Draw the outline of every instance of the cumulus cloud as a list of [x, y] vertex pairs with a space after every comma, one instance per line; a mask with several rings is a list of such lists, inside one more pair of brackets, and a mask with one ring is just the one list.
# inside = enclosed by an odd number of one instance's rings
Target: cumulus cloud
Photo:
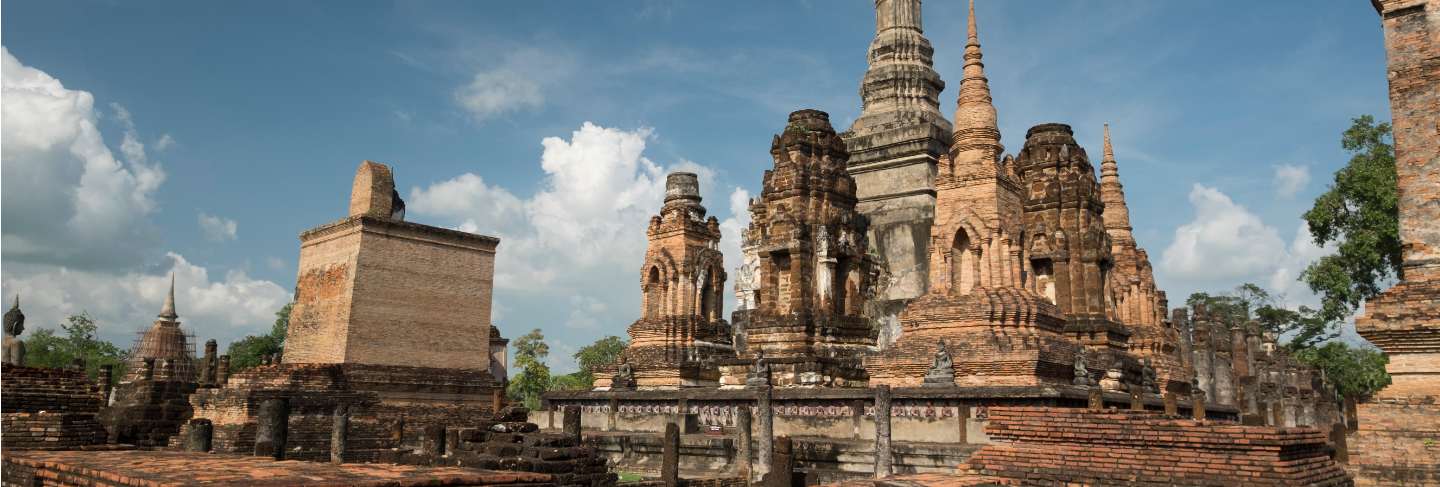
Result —
[[174, 138], [170, 134], [166, 133], [161, 136], [155, 143], [155, 150], [163, 152], [174, 146], [176, 142]]
[[545, 91], [573, 70], [574, 58], [563, 52], [533, 48], [513, 49], [499, 62], [478, 70], [467, 84], [460, 86], [454, 91], [453, 96], [457, 104], [479, 122], [519, 111], [540, 109], [546, 101]]
[[1279, 164], [1274, 167], [1273, 180], [1277, 195], [1283, 198], [1292, 198], [1307, 186], [1311, 178], [1310, 171], [1308, 166], [1288, 164]]
[[201, 212], [198, 216], [198, 220], [202, 233], [206, 239], [217, 242], [221, 242], [229, 240], [236, 240], [238, 235], [238, 225], [235, 220], [211, 215]]
[[[268, 330], [274, 312], [290, 299], [288, 291], [273, 282], [255, 279], [239, 271], [223, 272], [189, 262], [179, 254], [163, 252], [150, 215], [157, 209], [155, 197], [166, 176], [160, 165], [151, 161], [133, 113], [119, 103], [109, 103], [103, 115], [90, 92], [66, 88], [60, 80], [23, 63], [0, 45], [0, 83], [3, 87], [3, 138], [0, 142], [3, 173], [3, 273], [0, 277], [0, 294], [23, 294], [22, 305], [33, 328], [54, 328], [71, 314], [87, 311], [99, 323], [101, 335], [127, 347], [137, 330], [149, 325], [158, 311], [172, 273], [176, 275], [178, 305], [183, 322], [202, 339], [214, 337], [224, 342], [246, 334]], [[106, 145], [99, 123], [102, 117], [120, 129], [118, 153]], [[234, 238], [235, 222], [217, 218], [222, 235]], [[174, 144], [173, 138], [164, 135], [153, 145], [160, 151]]]
[[722, 237], [720, 245], [726, 264], [732, 268], [737, 267], [742, 263], [741, 248], [741, 242], [742, 232], [749, 226], [751, 219], [749, 209], [750, 191], [740, 187], [734, 187], [728, 197], [730, 216], [720, 223]]
[[5, 47], [0, 47], [0, 84], [3, 88], [3, 133], [0, 137], [0, 157], [3, 161], [3, 246], [6, 260], [63, 265], [117, 266], [136, 261], [157, 239], [147, 216], [155, 210], [154, 192], [166, 178], [159, 164], [150, 164], [129, 112], [117, 104], [110, 106], [124, 133], [120, 148], [123, 161], [106, 146], [97, 122], [100, 117], [90, 92], [65, 88], [61, 81], [40, 70], [20, 63]]
[[1190, 290], [1224, 291], [1244, 282], [1252, 282], [1266, 287], [1290, 305], [1306, 304], [1314, 306], [1316, 297], [1296, 279], [1311, 262], [1334, 251], [1332, 246], [1322, 247], [1315, 245], [1304, 221], [1299, 223], [1288, 243], [1278, 230], [1216, 188], [1195, 184], [1188, 199], [1195, 210], [1194, 218], [1176, 229], [1172, 243], [1163, 252], [1159, 267], [1169, 278], [1181, 280]]
[[[658, 212], [664, 198], [665, 174], [674, 171], [695, 172], [700, 178], [702, 195], [711, 209], [727, 205], [724, 193], [714, 189], [715, 170], [688, 159], [663, 166], [645, 155], [646, 146], [656, 137], [650, 128], [627, 130], [584, 123], [566, 137], [543, 138], [538, 163], [545, 176], [534, 191], [514, 191], [494, 184], [475, 174], [465, 174], [410, 190], [406, 207], [418, 222], [426, 219], [461, 230], [499, 236], [501, 240], [496, 266], [495, 321], [503, 321], [502, 310], [525, 309], [524, 323], [502, 326], [508, 333], [522, 333], [534, 327], [567, 330], [571, 333], [549, 335], [552, 346], [576, 348], [604, 335], [622, 335], [625, 326], [637, 319], [640, 305], [638, 273], [647, 243], [646, 234], [650, 217]], [[734, 238], [731, 230], [748, 224], [748, 213], [737, 219], [728, 217], [722, 225], [727, 243]], [[552, 356], [557, 372], [574, 368], [567, 355]], [[730, 193], [729, 207], [744, 207], [749, 193]], [[738, 239], [728, 244], [738, 257]]]
[[180, 255], [172, 252], [165, 254], [169, 264], [158, 268], [117, 273], [76, 270], [62, 267], [21, 264], [7, 267], [3, 283], [5, 296], [20, 294], [28, 322], [35, 330], [41, 327], [56, 328], [68, 315], [87, 312], [98, 321], [102, 335], [122, 346], [128, 346], [135, 332], [147, 327], [154, 319], [169, 287], [171, 273], [175, 275], [177, 308], [184, 326], [195, 332], [199, 341], [214, 337], [222, 342], [267, 329], [277, 310], [290, 300], [289, 292], [273, 282], [251, 278], [242, 271], [230, 271], [215, 277], [210, 270], [190, 262]]

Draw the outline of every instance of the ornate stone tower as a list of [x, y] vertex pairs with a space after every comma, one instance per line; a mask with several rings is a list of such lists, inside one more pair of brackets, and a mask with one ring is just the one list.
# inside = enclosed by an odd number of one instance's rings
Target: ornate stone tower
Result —
[[1124, 326], [1110, 318], [1113, 313], [1107, 284], [1113, 267], [1111, 241], [1102, 217], [1104, 206], [1094, 170], [1085, 151], [1075, 140], [1070, 125], [1048, 122], [1028, 129], [1026, 142], [1019, 155], [1016, 168], [1024, 185], [1025, 232], [1030, 238], [1030, 263], [1036, 287], [1054, 300], [1067, 317], [1067, 332], [1084, 344], [1096, 349], [1125, 350], [1130, 332]]
[[1180, 333], [1169, 320], [1165, 293], [1157, 288], [1148, 254], [1135, 240], [1130, 223], [1126, 201], [1111, 140], [1109, 124], [1104, 126], [1104, 138], [1100, 180], [1100, 198], [1104, 206], [1103, 219], [1104, 228], [1111, 240], [1111, 252], [1114, 262], [1108, 286], [1111, 290], [1109, 306], [1111, 319], [1125, 324], [1133, 334], [1128, 341], [1131, 353], [1142, 359], [1150, 359], [1156, 372], [1158, 383], [1163, 390], [1182, 392], [1188, 388], [1189, 377], [1184, 368], [1185, 359], [1180, 350]]
[[774, 386], [863, 386], [866, 379], [859, 355], [874, 348], [877, 332], [860, 313], [874, 282], [875, 260], [867, 254], [866, 219], [856, 211], [855, 181], [846, 171], [847, 151], [831, 126], [826, 112], [804, 109], [791, 114], [783, 132], [775, 137], [770, 151], [776, 166], [765, 172], [761, 196], [751, 202], [752, 221], [743, 238], [747, 249], [756, 254], [754, 303], [745, 332], [746, 347], [740, 358], [722, 366], [723, 386], [742, 386], [756, 356], [762, 352], [773, 373]]
[[929, 266], [926, 252], [936, 203], [935, 178], [938, 162], [950, 146], [952, 127], [939, 111], [939, 96], [945, 85], [933, 67], [933, 48], [923, 33], [920, 0], [876, 0], [876, 35], [868, 51], [869, 68], [861, 84], [862, 114], [842, 136], [850, 154], [848, 169], [857, 182], [858, 211], [870, 219], [869, 241], [886, 266], [890, 281], [873, 302], [868, 313], [877, 318], [882, 348], [895, 340], [898, 329], [897, 318], [905, 303], [927, 291]]
[[[1075, 345], [1063, 337], [1063, 319], [1058, 308], [1026, 282], [1021, 188], [1010, 159], [1001, 160], [1000, 133], [983, 64], [972, 1], [964, 67], [955, 116], [954, 142], [941, 162], [936, 181], [938, 203], [927, 249], [930, 285], [927, 295], [910, 302], [900, 317], [902, 333], [893, 346], [865, 362], [872, 384], [913, 387], [923, 382], [944, 385], [1033, 385], [1071, 382]], [[949, 360], [952, 370], [929, 370]], [[950, 343], [950, 350], [939, 351], [942, 341]]]
[[[621, 356], [631, 368], [636, 386], [641, 389], [672, 388], [694, 386], [716, 386], [720, 375], [713, 362], [716, 358], [733, 356], [730, 328], [721, 315], [725, 278], [722, 253], [717, 249], [721, 236], [716, 217], [706, 217], [706, 209], [701, 204], [697, 174], [678, 171], [667, 176], [665, 202], [659, 215], [652, 217], [647, 235], [649, 242], [640, 274], [642, 294], [642, 316], [629, 327], [630, 344]], [[595, 387], [612, 387], [612, 376], [603, 372], [595, 381]]]

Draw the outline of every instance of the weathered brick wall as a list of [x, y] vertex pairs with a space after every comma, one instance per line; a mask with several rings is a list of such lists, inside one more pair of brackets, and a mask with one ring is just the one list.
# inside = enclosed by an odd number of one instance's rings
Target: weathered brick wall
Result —
[[1235, 424], [1172, 418], [1153, 412], [1016, 407], [990, 409], [987, 433], [996, 443], [980, 449], [968, 463], [974, 473], [1016, 480], [1026, 485], [1045, 486], [1089, 485], [1127, 485], [1170, 486], [1174, 485], [1337, 486], [1353, 485], [1345, 470], [1331, 459], [1325, 433], [1313, 428], [1248, 427]]
[[1359, 419], [1356, 432], [1348, 438], [1349, 462], [1347, 466], [1354, 475], [1358, 486], [1440, 485], [1440, 408], [1434, 404], [1414, 403], [1396, 400], [1383, 400], [1358, 404], [1357, 411]]
[[88, 379], [83, 370], [25, 367], [4, 364], [0, 372], [0, 406], [3, 410], [3, 423], [0, 428], [3, 433], [3, 447], [7, 450], [58, 449], [105, 443], [106, 431], [97, 419], [102, 403], [99, 391]]

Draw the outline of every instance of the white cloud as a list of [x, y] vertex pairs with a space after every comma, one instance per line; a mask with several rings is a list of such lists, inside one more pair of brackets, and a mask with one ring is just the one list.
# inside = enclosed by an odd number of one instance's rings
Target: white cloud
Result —
[[751, 219], [749, 208], [749, 202], [751, 195], [748, 190], [736, 186], [729, 195], [728, 203], [731, 216], [727, 218], [720, 223], [722, 237], [720, 245], [727, 266], [733, 269], [742, 264], [741, 247], [741, 239], [743, 231], [749, 226]]
[[166, 133], [161, 136], [155, 143], [155, 150], [158, 151], [163, 152], [174, 146], [176, 142], [174, 138], [170, 134]]
[[284, 270], [288, 267], [286, 261], [277, 257], [272, 256], [265, 259], [266, 264], [269, 268], [273, 270], [280, 271]]
[[1163, 253], [1161, 264], [1167, 271], [1180, 276], [1205, 279], [1227, 279], [1250, 275], [1257, 269], [1268, 268], [1282, 257], [1286, 246], [1275, 229], [1264, 224], [1261, 219], [1217, 189], [1196, 183], [1189, 195], [1189, 201], [1195, 209], [1195, 219], [1177, 228], [1173, 242]]
[[[227, 341], [243, 335], [268, 330], [275, 311], [290, 299], [288, 291], [273, 282], [254, 279], [237, 270], [224, 273], [193, 264], [178, 254], [163, 252], [150, 215], [156, 210], [155, 196], [166, 177], [159, 164], [151, 162], [131, 111], [117, 103], [108, 104], [110, 118], [120, 129], [118, 153], [107, 146], [99, 122], [102, 117], [90, 92], [65, 88], [61, 81], [16, 59], [8, 50], [0, 46], [0, 78], [4, 131], [0, 142], [3, 171], [3, 273], [0, 277], [0, 294], [23, 294], [22, 305], [33, 328], [55, 328], [66, 316], [86, 310], [99, 322], [101, 335], [123, 347], [129, 346], [136, 331], [151, 324], [169, 285], [169, 273], [176, 274], [178, 307], [183, 321], [201, 340], [212, 337]], [[234, 238], [235, 223], [218, 218], [223, 235]], [[167, 134], [154, 143], [158, 151], [175, 144]], [[146, 265], [163, 255], [167, 266]]]
[[235, 220], [206, 214], [201, 212], [198, 216], [198, 220], [202, 233], [206, 239], [217, 242], [221, 242], [229, 240], [236, 240], [238, 235], [238, 225]]
[[570, 298], [571, 309], [569, 317], [565, 323], [566, 327], [588, 329], [597, 327], [602, 322], [597, 318], [602, 317], [609, 307], [604, 301], [588, 296], [581, 296], [577, 295]]
[[66, 316], [84, 311], [96, 318], [102, 335], [123, 347], [128, 347], [136, 332], [148, 326], [154, 320], [169, 286], [171, 272], [175, 275], [177, 308], [184, 326], [196, 333], [198, 342], [214, 337], [223, 342], [268, 329], [276, 311], [291, 299], [289, 292], [273, 282], [255, 279], [240, 271], [229, 271], [222, 277], [212, 277], [209, 269], [187, 261], [182, 255], [165, 253], [170, 265], [155, 269], [114, 273], [77, 270], [54, 266], [12, 265], [7, 267], [3, 282], [4, 296], [20, 293], [30, 329], [57, 328]]
[[[1322, 247], [1315, 245], [1305, 224], [1302, 220], [1287, 243], [1279, 231], [1217, 189], [1196, 183], [1188, 198], [1195, 211], [1194, 219], [1178, 227], [1173, 241], [1163, 252], [1159, 268], [1168, 278], [1179, 280], [1182, 288], [1221, 293], [1247, 281], [1264, 286], [1290, 306], [1318, 304], [1318, 299], [1305, 286], [1297, 281], [1300, 274], [1311, 262], [1333, 251], [1333, 246]], [[1171, 298], [1172, 303], [1183, 301], [1184, 296], [1178, 294]]]
[[1288, 199], [1293, 197], [1307, 186], [1311, 178], [1309, 167], [1300, 165], [1286, 164], [1279, 164], [1274, 167], [1273, 179], [1276, 190], [1278, 196]]
[[514, 49], [499, 62], [475, 73], [470, 82], [456, 89], [453, 94], [454, 100], [478, 122], [519, 111], [540, 109], [545, 103], [545, 91], [573, 71], [574, 58], [563, 52], [533, 48]]
[[124, 132], [121, 148], [123, 162], [106, 146], [97, 122], [100, 115], [89, 92], [68, 89], [57, 79], [40, 70], [24, 65], [6, 49], [0, 46], [0, 70], [3, 74], [3, 133], [0, 154], [4, 170], [3, 243], [6, 260], [67, 265], [116, 266], [136, 261], [157, 239], [147, 216], [155, 210], [154, 192], [166, 178], [159, 164], [150, 164], [129, 112], [117, 104], [111, 106]]

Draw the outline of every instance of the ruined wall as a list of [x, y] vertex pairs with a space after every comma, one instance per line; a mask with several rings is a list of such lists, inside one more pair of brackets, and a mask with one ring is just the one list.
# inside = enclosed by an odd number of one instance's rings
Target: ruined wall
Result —
[[1308, 428], [1287, 429], [1264, 427], [1251, 427], [1174, 418], [1151, 412], [1016, 407], [990, 409], [987, 433], [996, 443], [986, 446], [969, 459], [970, 471], [1038, 486], [1093, 485], [1182, 485], [1353, 486], [1344, 469], [1330, 458], [1324, 432]]
[[98, 388], [87, 379], [83, 370], [42, 368], [15, 366], [7, 363], [2, 365], [3, 385], [3, 399], [0, 404], [3, 409], [3, 423], [0, 428], [3, 433], [3, 445], [6, 450], [63, 449], [105, 443], [106, 433], [96, 416], [103, 403]]

